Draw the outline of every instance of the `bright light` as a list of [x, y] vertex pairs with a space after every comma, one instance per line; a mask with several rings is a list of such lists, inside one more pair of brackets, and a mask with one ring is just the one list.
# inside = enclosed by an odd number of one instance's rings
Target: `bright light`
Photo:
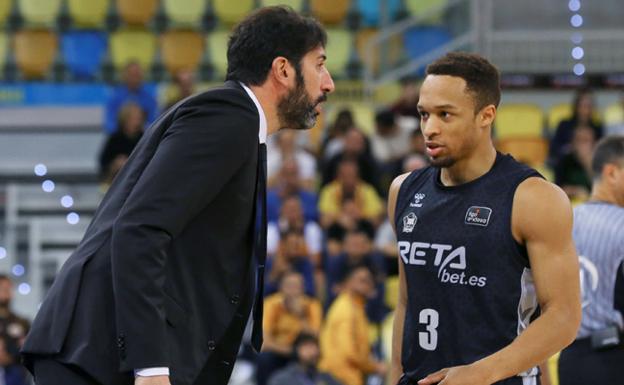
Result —
[[74, 202], [73, 198], [70, 195], [66, 195], [61, 198], [61, 205], [66, 208], [69, 208], [73, 206]]
[[55, 187], [55, 185], [53, 181], [49, 180], [45, 180], [42, 184], [42, 189], [46, 192], [50, 193], [50, 192], [54, 191]]
[[582, 47], [578, 46], [576, 47], [574, 47], [571, 54], [574, 59], [579, 60], [583, 58], [584, 56], [584, 51]]
[[577, 28], [583, 25], [583, 19], [581, 15], [577, 14], [576, 14], [571, 17], [570, 22], [572, 26]]
[[12, 271], [13, 275], [17, 276], [21, 276], [25, 273], [25, 269], [22, 265], [18, 264], [17, 264], [13, 266]]
[[586, 68], [585, 67], [582, 63], [578, 63], [574, 65], [573, 70], [574, 74], [578, 76], [582, 76], [585, 72]]
[[43, 164], [37, 164], [34, 168], [34, 173], [38, 176], [43, 176], [47, 174], [47, 167]]
[[67, 216], [67, 222], [72, 225], [74, 225], [78, 223], [80, 219], [79, 215], [78, 214], [74, 212], [70, 212]]
[[18, 287], [18, 289], [19, 293], [23, 295], [27, 295], [31, 292], [31, 288], [29, 284], [25, 283], [21, 283]]
[[581, 44], [583, 40], [583, 35], [580, 33], [576, 32], [574, 33], [573, 33], [571, 37], [571, 41], [575, 44]]
[[7, 254], [6, 250], [5, 248], [0, 246], [0, 259], [2, 259], [6, 258]]
[[579, 11], [581, 7], [581, 4], [579, 0], [570, 0], [568, 4], [568, 5], [570, 11], [575, 12]]

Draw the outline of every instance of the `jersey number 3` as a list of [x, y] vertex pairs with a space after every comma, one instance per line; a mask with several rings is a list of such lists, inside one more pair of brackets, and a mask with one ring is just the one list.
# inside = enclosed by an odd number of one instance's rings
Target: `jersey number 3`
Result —
[[436, 310], [432, 309], [423, 309], [419, 315], [419, 323], [426, 326], [426, 332], [419, 332], [419, 343], [422, 348], [429, 351], [434, 351], [437, 346], [438, 337], [437, 328], [439, 324], [439, 314]]

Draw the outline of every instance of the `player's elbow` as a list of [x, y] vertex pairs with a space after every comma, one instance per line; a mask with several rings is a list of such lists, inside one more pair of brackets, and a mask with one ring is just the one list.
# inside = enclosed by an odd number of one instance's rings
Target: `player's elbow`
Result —
[[580, 303], [572, 303], [562, 307], [557, 312], [557, 325], [555, 329], [558, 330], [561, 343], [561, 350], [569, 345], [576, 339], [577, 333], [581, 323], [582, 313]]

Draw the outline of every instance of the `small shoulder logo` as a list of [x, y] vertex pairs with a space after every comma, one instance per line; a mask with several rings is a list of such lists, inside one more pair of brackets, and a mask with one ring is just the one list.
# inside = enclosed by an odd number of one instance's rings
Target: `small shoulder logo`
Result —
[[473, 206], [468, 209], [465, 218], [465, 224], [482, 226], [486, 227], [489, 223], [490, 218], [492, 213], [492, 209], [485, 207]]
[[403, 232], [406, 233], [411, 233], [413, 230], [417, 222], [417, 216], [412, 212], [409, 213], [409, 214], [403, 217]]
[[423, 199], [427, 196], [423, 193], [416, 193], [414, 196], [414, 201], [410, 203], [410, 207], [422, 207], [423, 204], [421, 203]]

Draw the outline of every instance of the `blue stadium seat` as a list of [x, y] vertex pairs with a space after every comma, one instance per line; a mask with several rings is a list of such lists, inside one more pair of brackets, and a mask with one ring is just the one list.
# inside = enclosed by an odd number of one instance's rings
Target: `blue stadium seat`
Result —
[[107, 51], [107, 39], [105, 33], [94, 31], [77, 31], [65, 33], [62, 37], [61, 49], [64, 60], [73, 77], [83, 80], [92, 79], [96, 77]]
[[396, 17], [401, 9], [401, 0], [357, 0], [356, 4], [357, 10], [361, 17], [362, 24], [367, 27], [378, 26], [381, 21], [381, 6], [383, 1], [386, 12], [388, 12], [389, 17], [387, 21], [392, 22]]
[[[451, 41], [452, 37], [446, 29], [441, 27], [416, 27], [407, 31], [404, 35], [404, 42], [407, 55], [410, 59], [416, 59], [428, 53], [433, 50], [438, 48]], [[423, 73], [421, 68], [418, 72]]]

